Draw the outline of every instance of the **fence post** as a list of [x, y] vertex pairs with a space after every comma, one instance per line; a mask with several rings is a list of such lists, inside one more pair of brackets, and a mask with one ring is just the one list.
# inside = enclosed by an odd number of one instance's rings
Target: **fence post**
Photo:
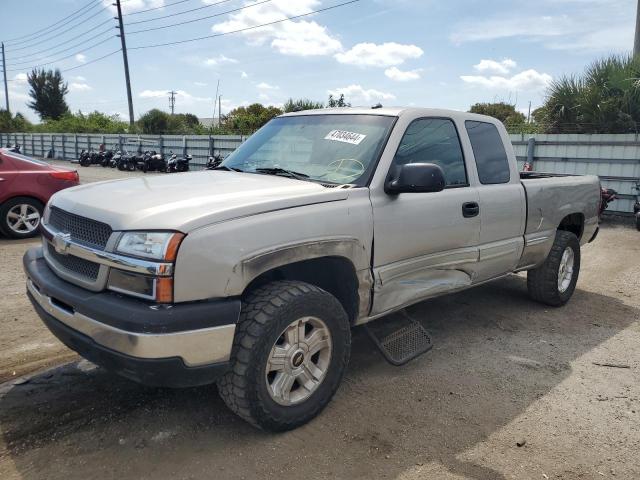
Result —
[[35, 156], [35, 146], [34, 135], [32, 132], [31, 137], [31, 155]]
[[88, 134], [86, 135], [87, 141], [87, 151], [88, 153], [91, 149], [91, 138], [90, 134]]
[[63, 134], [61, 135], [62, 143], [62, 159], [65, 160], [66, 160], [65, 142], [65, 135]]
[[214, 142], [212, 137], [210, 133], [208, 136], [209, 143], [208, 148], [209, 149], [208, 153], [208, 157], [213, 157], [214, 155]]
[[535, 152], [536, 142], [534, 137], [530, 137], [528, 141], [527, 150], [527, 159], [524, 170], [526, 171], [531, 170], [533, 170], [534, 156]]
[[122, 153], [122, 138], [121, 134], [118, 134], [118, 148], [121, 153]]
[[162, 135], [159, 135], [158, 142], [160, 156], [164, 157], [164, 139]]
[[185, 156], [187, 155], [187, 139], [186, 135], [183, 135], [183, 150], [182, 155]]
[[21, 148], [24, 149], [25, 149], [25, 141], [26, 143], [25, 133], [22, 133], [22, 141]]

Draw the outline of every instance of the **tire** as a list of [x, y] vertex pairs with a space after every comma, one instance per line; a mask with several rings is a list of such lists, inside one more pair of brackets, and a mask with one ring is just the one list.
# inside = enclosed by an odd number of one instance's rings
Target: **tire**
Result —
[[[232, 411], [256, 427], [269, 431], [287, 431], [303, 425], [318, 415], [330, 401], [339, 385], [349, 360], [351, 340], [350, 325], [347, 315], [337, 299], [322, 289], [304, 282], [280, 281], [265, 285], [251, 292], [243, 302], [232, 349], [230, 370], [217, 381], [220, 396]], [[268, 384], [275, 385], [279, 376], [293, 378], [287, 371], [305, 371], [312, 387], [306, 388], [296, 379], [291, 384], [290, 397], [277, 400]], [[322, 341], [331, 340], [315, 354], [305, 356], [301, 351], [307, 344], [303, 342], [294, 347], [289, 345], [287, 331], [299, 332], [303, 328], [305, 339], [309, 340], [320, 330]], [[268, 360], [276, 348], [288, 351], [278, 371], [267, 372]], [[313, 363], [322, 376], [310, 374], [309, 363]], [[293, 328], [295, 322], [303, 327]]]
[[[43, 204], [37, 200], [29, 197], [16, 197], [9, 200], [0, 206], [0, 231], [7, 237], [17, 239], [21, 239], [33, 237], [37, 235], [39, 231], [39, 227], [43, 212]], [[26, 221], [16, 218], [16, 215], [22, 215], [24, 214], [32, 218]], [[37, 218], [32, 217], [37, 214]]]
[[[574, 293], [580, 270], [580, 245], [577, 237], [573, 233], [566, 231], [557, 231], [553, 245], [546, 261], [540, 266], [527, 272], [527, 285], [529, 294], [532, 299], [545, 304], [558, 307], [566, 304]], [[567, 262], [562, 269], [560, 268], [566, 253]], [[567, 272], [568, 268], [572, 268], [569, 276], [563, 274]]]
[[635, 218], [636, 229], [639, 231], [640, 231], [640, 214], [637, 214]]

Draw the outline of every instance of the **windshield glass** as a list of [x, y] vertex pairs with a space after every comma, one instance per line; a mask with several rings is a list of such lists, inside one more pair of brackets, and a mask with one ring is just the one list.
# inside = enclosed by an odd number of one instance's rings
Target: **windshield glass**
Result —
[[376, 115], [364, 115], [336, 114], [281, 117], [272, 120], [252, 136], [236, 150], [222, 163], [224, 167], [241, 170], [245, 172], [287, 174], [283, 170], [294, 172], [300, 178], [330, 183], [364, 185], [379, 156], [394, 122], [395, 117]]

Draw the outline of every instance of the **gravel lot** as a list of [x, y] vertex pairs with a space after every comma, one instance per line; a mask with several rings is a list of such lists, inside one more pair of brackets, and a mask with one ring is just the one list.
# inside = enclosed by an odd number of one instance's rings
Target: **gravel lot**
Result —
[[[352, 359], [345, 380], [333, 402], [317, 420], [294, 432], [272, 436], [255, 430], [228, 412], [213, 387], [178, 390], [146, 388], [110, 375], [77, 358], [46, 331], [32, 310], [25, 295], [21, 261], [22, 252], [38, 241], [10, 242], [0, 238], [0, 382], [0, 449], [0, 479], [160, 479], [241, 478], [542, 479], [640, 479], [640, 274], [640, 234], [629, 226], [605, 224], [596, 243], [583, 249], [583, 268], [575, 295], [566, 308], [550, 309], [527, 299], [525, 275], [515, 275], [469, 291], [425, 302], [408, 309], [433, 334], [434, 350], [400, 369], [386, 363], [361, 330], [355, 330]], [[98, 167], [79, 168], [83, 183], [121, 174]]]

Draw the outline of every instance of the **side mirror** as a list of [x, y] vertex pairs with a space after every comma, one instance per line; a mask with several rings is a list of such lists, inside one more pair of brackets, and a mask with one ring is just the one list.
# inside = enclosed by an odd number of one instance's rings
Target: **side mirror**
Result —
[[395, 174], [390, 175], [385, 185], [385, 192], [389, 194], [410, 193], [417, 193], [438, 192], [443, 190], [446, 184], [444, 173], [441, 167], [435, 164], [429, 163], [414, 163], [410, 164], [401, 165], [396, 169]]

